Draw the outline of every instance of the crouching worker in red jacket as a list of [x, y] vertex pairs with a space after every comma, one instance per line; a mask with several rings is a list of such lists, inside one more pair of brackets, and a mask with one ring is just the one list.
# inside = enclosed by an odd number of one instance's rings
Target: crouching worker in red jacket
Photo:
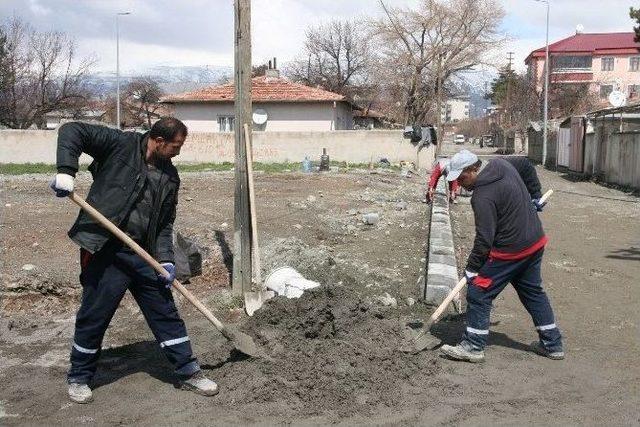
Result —
[[[437, 161], [431, 173], [428, 185], [426, 196], [427, 203], [432, 203], [435, 192], [436, 187], [439, 180], [442, 175], [447, 176], [449, 165], [450, 159], [442, 158]], [[454, 203], [456, 198], [459, 187], [459, 183], [455, 180], [449, 182], [449, 198], [450, 202]]]

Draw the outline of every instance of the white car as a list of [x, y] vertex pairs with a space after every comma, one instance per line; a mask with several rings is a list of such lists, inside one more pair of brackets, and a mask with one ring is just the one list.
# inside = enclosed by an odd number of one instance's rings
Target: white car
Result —
[[457, 144], [464, 144], [465, 142], [465, 136], [461, 134], [456, 134], [454, 138], [454, 143]]

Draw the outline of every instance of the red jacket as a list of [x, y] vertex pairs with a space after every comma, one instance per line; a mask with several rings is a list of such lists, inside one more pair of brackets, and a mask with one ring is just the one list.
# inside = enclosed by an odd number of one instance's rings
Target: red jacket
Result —
[[[428, 185], [428, 189], [435, 189], [440, 178], [445, 172], [448, 165], [449, 161], [448, 159], [439, 159], [436, 163], [431, 173]], [[459, 186], [456, 179], [453, 181], [449, 182], [449, 189], [451, 194], [455, 194]]]

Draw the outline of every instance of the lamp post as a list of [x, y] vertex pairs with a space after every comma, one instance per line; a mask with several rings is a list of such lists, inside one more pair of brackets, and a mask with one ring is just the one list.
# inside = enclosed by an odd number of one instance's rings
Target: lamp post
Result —
[[116, 110], [117, 129], [120, 129], [121, 124], [120, 115], [121, 110], [120, 109], [120, 80], [119, 57], [119, 17], [132, 14], [129, 12], [118, 12], [116, 15], [116, 46], [117, 50], [116, 55], [116, 60], [117, 64], [116, 69], [117, 98], [117, 112]]
[[549, 77], [550, 68], [549, 59], [549, 0], [535, 0], [533, 1], [541, 2], [546, 4], [546, 37], [545, 60], [545, 76], [544, 97], [543, 128], [543, 144], [542, 160], [543, 168], [546, 164], [548, 139], [548, 99]]

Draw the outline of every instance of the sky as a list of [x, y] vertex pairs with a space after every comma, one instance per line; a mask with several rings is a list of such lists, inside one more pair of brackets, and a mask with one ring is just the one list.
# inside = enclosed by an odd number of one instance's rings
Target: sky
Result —
[[[108, 73], [115, 72], [116, 56], [116, 12], [128, 12], [132, 14], [119, 17], [120, 51], [120, 63], [122, 73], [143, 73], [145, 69], [160, 65], [185, 66], [233, 66], [233, 0], [0, 0], [0, 17], [18, 16], [40, 30], [54, 30], [66, 32], [76, 39], [79, 56], [95, 55], [98, 61], [94, 70]], [[362, 16], [378, 16], [381, 12], [377, 0], [252, 0], [252, 22], [253, 64], [260, 64], [275, 56], [280, 65], [292, 59], [301, 51], [306, 27], [336, 18], [354, 18]], [[577, 25], [581, 24], [586, 32], [632, 31], [633, 23], [628, 16], [629, 6], [640, 6], [637, 1], [619, 0], [549, 0], [551, 10], [549, 36], [551, 42], [574, 34]], [[495, 57], [507, 59], [507, 52], [514, 52], [515, 69], [524, 70], [524, 60], [529, 52], [545, 45], [545, 4], [531, 0], [500, 0], [506, 12], [502, 30], [510, 38], [505, 46]], [[421, 0], [384, 0], [388, 5], [414, 8]]]

